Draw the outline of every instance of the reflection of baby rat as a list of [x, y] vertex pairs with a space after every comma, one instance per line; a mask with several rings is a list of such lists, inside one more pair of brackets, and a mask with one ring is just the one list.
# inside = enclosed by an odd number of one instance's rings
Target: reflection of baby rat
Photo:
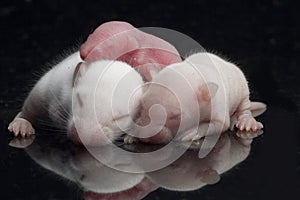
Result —
[[[21, 111], [10, 124], [8, 128], [16, 136], [20, 134], [24, 137], [34, 134], [34, 128], [31, 126], [41, 118], [49, 117], [54, 124], [60, 128], [67, 128], [70, 135], [76, 140], [90, 145], [106, 143], [108, 139], [115, 139], [115, 132], [120, 132], [119, 125], [124, 129], [129, 126], [131, 121], [129, 118], [136, 113], [138, 101], [132, 101], [130, 105], [127, 105], [129, 96], [136, 90], [134, 97], [138, 99], [142, 92], [138, 87], [143, 83], [141, 76], [131, 67], [127, 64], [119, 61], [98, 61], [91, 63], [82, 63], [78, 52], [77, 52], [68, 57], [45, 74], [34, 87], [26, 99]], [[115, 95], [115, 89], [119, 92]], [[112, 113], [112, 104], [114, 112]]]
[[[65, 141], [58, 137], [43, 138], [43, 137], [38, 138], [29, 146], [25, 150], [34, 161], [44, 168], [58, 175], [74, 182], [83, 190], [85, 199], [97, 199], [126, 200], [141, 199], [159, 187], [174, 191], [190, 191], [198, 189], [208, 184], [213, 184], [219, 181], [221, 175], [245, 159], [249, 155], [252, 139], [244, 139], [227, 132], [222, 135], [214, 148], [206, 158], [199, 159], [196, 151], [186, 151], [179, 159], [165, 167], [154, 171], [135, 173], [131, 173], [120, 170], [132, 167], [135, 168], [137, 163], [131, 156], [127, 156], [127, 158], [119, 159], [120, 152], [111, 145], [107, 145], [94, 148], [93, 155], [85, 149], [75, 146], [67, 140]], [[140, 144], [138, 145], [131, 145], [133, 151], [139, 152], [140, 148], [150, 150], [154, 146]], [[24, 141], [29, 138], [20, 138], [16, 137], [12, 142], [16, 148], [19, 139], [22, 148]], [[105, 162], [98, 160], [96, 155], [105, 155]], [[161, 160], [165, 159], [165, 155], [161, 154], [157, 160]], [[154, 164], [152, 159], [149, 159], [149, 165]], [[176, 148], [182, 148], [181, 145]], [[129, 172], [134, 170], [125, 170]]]
[[173, 163], [166, 167], [162, 169], [155, 171], [147, 173], [147, 177], [152, 181], [161, 187], [171, 190], [180, 191], [190, 191], [198, 189], [208, 184], [213, 184], [217, 183], [220, 179], [220, 174], [224, 173], [226, 172], [239, 163], [246, 159], [249, 154], [251, 146], [252, 139], [243, 139], [231, 134], [229, 132], [225, 132], [220, 138], [213, 150], [208, 156], [202, 159], [199, 159], [196, 151], [188, 151], [181, 157]]
[[[152, 183], [149, 179], [145, 177], [144, 173], [128, 173], [116, 170], [112, 168], [108, 167], [97, 160], [84, 148], [72, 145], [69, 141], [62, 141], [64, 138], [47, 138], [39, 137], [29, 146], [25, 150], [34, 161], [42, 167], [62, 177], [75, 183], [83, 192], [83, 197], [87, 200], [98, 199], [121, 200], [140, 200], [152, 191], [158, 189], [157, 185]], [[15, 144], [20, 142], [22, 147], [25, 140], [29, 138], [17, 138], [19, 137], [13, 139]], [[97, 148], [100, 154], [103, 146]], [[21, 147], [18, 145], [12, 145], [17, 147]], [[118, 163], [121, 164], [128, 164], [126, 163]]]

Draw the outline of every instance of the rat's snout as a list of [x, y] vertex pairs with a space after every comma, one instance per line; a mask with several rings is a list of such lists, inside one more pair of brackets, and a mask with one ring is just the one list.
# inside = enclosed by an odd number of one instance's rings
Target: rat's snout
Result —
[[151, 120], [149, 116], [143, 116], [145, 117], [141, 117], [136, 120], [136, 125], [134, 130], [135, 136], [139, 138], [139, 140], [144, 142], [156, 144], [165, 143], [169, 142], [173, 137], [172, 132], [169, 128], [166, 127], [159, 123], [155, 123], [155, 120], [151, 122], [150, 120]]

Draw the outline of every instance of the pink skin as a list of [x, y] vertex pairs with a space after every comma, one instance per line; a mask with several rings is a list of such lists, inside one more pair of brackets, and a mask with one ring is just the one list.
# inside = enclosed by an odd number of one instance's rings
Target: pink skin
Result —
[[114, 60], [119, 60], [127, 63], [133, 67], [148, 81], [152, 80], [151, 72], [156, 73], [166, 66], [173, 63], [180, 62], [181, 60], [180, 56], [176, 49], [169, 43], [159, 38], [141, 31], [137, 29], [130, 24], [125, 22], [111, 21], [113, 22], [108, 22], [101, 25], [90, 35], [84, 44], [80, 47], [80, 55], [83, 60], [91, 62], [97, 60], [103, 59]]
[[158, 188], [158, 186], [157, 185], [152, 183], [148, 178], [144, 178], [141, 182], [132, 188], [124, 191], [110, 194], [102, 194], [88, 191], [84, 193], [84, 199], [87, 200], [99, 200], [103, 199], [110, 200], [140, 200], [142, 199], [150, 193]]

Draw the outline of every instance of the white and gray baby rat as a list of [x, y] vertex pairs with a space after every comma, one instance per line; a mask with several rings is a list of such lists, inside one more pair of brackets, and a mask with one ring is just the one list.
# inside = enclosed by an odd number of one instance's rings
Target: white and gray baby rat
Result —
[[[23, 137], [30, 136], [36, 132], [31, 124], [36, 124], [38, 120], [49, 117], [58, 128], [67, 128], [68, 135], [77, 142], [89, 145], [105, 144], [122, 134], [121, 130], [127, 129], [132, 121], [130, 118], [136, 114], [139, 100], [142, 94], [141, 85], [143, 84], [142, 77], [132, 67], [125, 63], [120, 61], [101, 60], [90, 63], [87, 62], [83, 63], [77, 51], [65, 59], [50, 70], [38, 81], [29, 94], [25, 101], [21, 111], [8, 126], [8, 130], [14, 133], [15, 136], [21, 135]], [[136, 99], [129, 101], [131, 96]]]

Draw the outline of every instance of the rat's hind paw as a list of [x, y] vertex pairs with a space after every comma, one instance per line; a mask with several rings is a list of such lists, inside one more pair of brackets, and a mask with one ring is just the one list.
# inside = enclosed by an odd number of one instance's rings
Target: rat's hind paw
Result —
[[239, 130], [240, 131], [256, 131], [262, 129], [263, 127], [262, 123], [258, 122], [251, 116], [247, 116], [240, 118], [237, 123], [236, 126]]
[[11, 133], [12, 131], [14, 135], [17, 136], [20, 134], [23, 137], [29, 136], [35, 134], [35, 131], [30, 122], [25, 119], [21, 118], [16, 118], [9, 124], [8, 129]]

